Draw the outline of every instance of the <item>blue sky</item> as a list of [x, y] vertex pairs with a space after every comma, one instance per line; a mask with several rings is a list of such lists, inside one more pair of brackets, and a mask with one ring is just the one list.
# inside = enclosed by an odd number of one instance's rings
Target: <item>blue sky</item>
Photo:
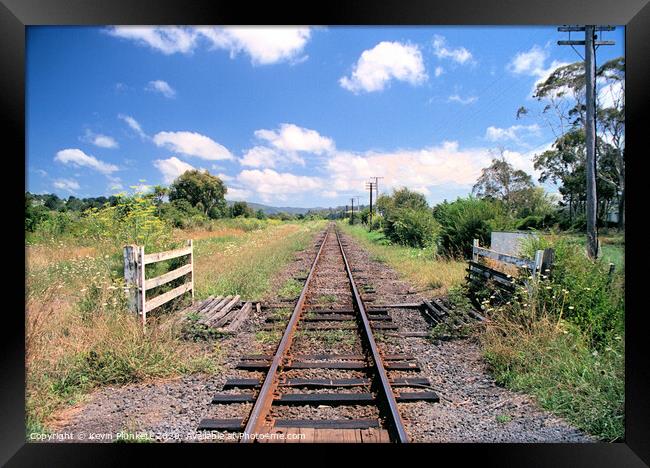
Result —
[[[554, 139], [551, 131], [535, 113], [517, 121], [516, 112], [521, 105], [540, 109], [531, 96], [532, 86], [558, 66], [580, 60], [572, 48], [555, 44], [567, 35], [552, 27], [455, 27], [201, 28], [27, 27], [27, 190], [82, 197], [143, 190], [154, 184], [167, 184], [188, 168], [206, 169], [222, 178], [229, 189], [228, 198], [278, 205], [307, 207], [345, 205], [355, 194], [365, 199], [364, 183], [370, 176], [382, 176], [380, 191], [404, 185], [424, 193], [432, 204], [468, 194], [481, 169], [489, 164], [492, 150], [503, 146], [508, 161], [532, 174], [532, 155], [546, 148]], [[603, 38], [616, 40], [616, 45], [597, 49], [598, 63], [624, 54], [624, 31], [620, 27]]]

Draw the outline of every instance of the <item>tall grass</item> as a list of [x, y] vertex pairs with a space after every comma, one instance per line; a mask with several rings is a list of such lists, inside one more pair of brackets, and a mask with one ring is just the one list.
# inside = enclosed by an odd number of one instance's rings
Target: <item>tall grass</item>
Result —
[[556, 255], [553, 270], [544, 272], [541, 280], [534, 283], [531, 289], [519, 288], [519, 298], [498, 306], [486, 305], [486, 313], [490, 319], [481, 338], [486, 357], [498, 382], [512, 389], [528, 392], [535, 396], [542, 406], [565, 418], [576, 426], [604, 441], [622, 440], [624, 433], [624, 314], [623, 290], [624, 277], [622, 272], [611, 278], [603, 261], [589, 261], [581, 247], [560, 237], [547, 237], [530, 243], [527, 247], [530, 252], [541, 247], [553, 247]]
[[464, 280], [466, 263], [455, 259], [441, 258], [435, 254], [435, 247], [421, 248], [408, 247], [392, 244], [381, 232], [375, 231], [368, 232], [367, 228], [357, 225], [351, 226], [346, 223], [339, 223], [340, 228], [357, 239], [371, 254], [373, 259], [386, 263], [397, 271], [413, 285], [423, 288], [436, 290], [436, 294], [443, 294], [451, 287], [461, 284]]

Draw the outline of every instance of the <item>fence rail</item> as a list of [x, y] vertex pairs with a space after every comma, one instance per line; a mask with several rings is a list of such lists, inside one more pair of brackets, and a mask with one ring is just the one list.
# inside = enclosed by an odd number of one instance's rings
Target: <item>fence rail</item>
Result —
[[490, 258], [501, 262], [517, 266], [517, 267], [529, 269], [533, 275], [537, 276], [550, 267], [553, 261], [554, 253], [553, 249], [536, 250], [535, 260], [526, 259], [498, 252], [479, 246], [479, 240], [474, 238], [472, 252], [472, 260], [477, 263], [480, 257]]
[[[192, 301], [194, 300], [193, 241], [189, 239], [186, 247], [168, 251], [146, 254], [143, 246], [131, 245], [124, 246], [124, 275], [129, 293], [129, 309], [141, 316], [142, 322], [146, 325], [146, 316], [148, 312], [188, 292], [192, 293]], [[145, 266], [151, 264], [184, 256], [189, 256], [189, 263], [159, 276], [154, 278], [145, 279]], [[183, 284], [155, 297], [147, 299], [146, 292], [185, 276], [189, 276], [189, 280]]]

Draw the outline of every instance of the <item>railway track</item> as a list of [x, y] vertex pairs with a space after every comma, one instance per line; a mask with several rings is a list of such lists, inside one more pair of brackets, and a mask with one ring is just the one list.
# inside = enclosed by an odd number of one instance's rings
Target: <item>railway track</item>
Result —
[[397, 329], [386, 309], [368, 308], [364, 302], [346, 254], [346, 245], [332, 222], [325, 232], [299, 297], [289, 317], [272, 317], [268, 328], [286, 325], [274, 354], [242, 356], [237, 368], [265, 377], [227, 379], [222, 391], [214, 396], [212, 403], [223, 405], [243, 403], [253, 404], [250, 413], [244, 418], [218, 419], [202, 419], [197, 430], [241, 431], [241, 442], [408, 442], [408, 436], [398, 406], [413, 401], [438, 402], [438, 397], [434, 392], [422, 389], [430, 386], [429, 380], [416, 376], [419, 370], [416, 358], [407, 354], [384, 354], [377, 339], [383, 332]]

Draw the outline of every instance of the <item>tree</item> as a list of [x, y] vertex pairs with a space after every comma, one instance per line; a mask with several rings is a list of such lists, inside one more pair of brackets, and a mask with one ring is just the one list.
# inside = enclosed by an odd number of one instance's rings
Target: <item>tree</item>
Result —
[[254, 216], [254, 211], [250, 208], [246, 202], [238, 201], [233, 203], [233, 204], [230, 208], [230, 212], [232, 217], [250, 217]]
[[[624, 137], [625, 131], [624, 75], [625, 63], [624, 57], [618, 57], [603, 64], [596, 71], [597, 80], [601, 85], [601, 96], [597, 99], [596, 122], [598, 133], [606, 141], [596, 142], [597, 188], [598, 197], [608, 195], [613, 191], [617, 193], [599, 203], [599, 212], [604, 205], [609, 205], [614, 197], [618, 200], [619, 227], [624, 229], [625, 219], [625, 163], [624, 159], [625, 147]], [[556, 68], [547, 79], [537, 85], [534, 97], [545, 104], [540, 116], [554, 133], [556, 138], [555, 147], [564, 145], [566, 138], [575, 140], [575, 132], [584, 132], [586, 114], [585, 97], [585, 78], [583, 61]], [[517, 118], [531, 114], [529, 109], [522, 107], [517, 111]], [[576, 194], [564, 187], [570, 194], [569, 206], [572, 214], [573, 198]], [[541, 159], [548, 159], [548, 154]], [[606, 167], [612, 170], [602, 170]]]
[[505, 160], [504, 152], [504, 148], [499, 148], [500, 155], [492, 160], [492, 164], [488, 167], [483, 169], [481, 175], [473, 187], [472, 194], [480, 198], [485, 198], [499, 200], [503, 201], [506, 206], [509, 210], [514, 211], [516, 207], [516, 201], [525, 198], [526, 193], [532, 190], [534, 186], [531, 176], [524, 171], [519, 169], [514, 169], [512, 165]]
[[219, 177], [211, 175], [208, 171], [190, 170], [184, 173], [174, 180], [170, 187], [169, 196], [170, 201], [179, 200], [186, 200], [192, 206], [198, 209], [206, 216], [215, 217], [215, 212], [224, 212], [226, 208], [225, 196], [227, 189]]

